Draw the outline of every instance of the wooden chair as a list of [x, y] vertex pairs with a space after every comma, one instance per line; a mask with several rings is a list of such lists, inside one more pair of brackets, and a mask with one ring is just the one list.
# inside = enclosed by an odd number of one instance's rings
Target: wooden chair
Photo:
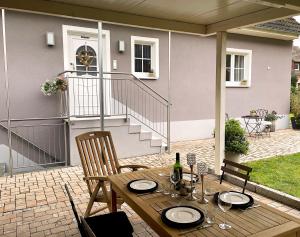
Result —
[[[108, 188], [108, 182], [107, 176], [121, 173], [121, 169], [128, 168], [132, 170], [132, 171], [136, 171], [137, 169], [142, 168], [146, 169], [148, 167], [140, 165], [126, 165], [120, 166], [117, 157], [114, 145], [112, 139], [110, 131], [95, 131], [93, 132], [88, 132], [80, 135], [75, 138], [77, 145], [83, 169], [84, 173], [84, 179], [87, 184], [90, 198], [84, 217], [87, 217], [94, 214], [107, 208], [111, 209], [111, 194]], [[99, 202], [106, 203], [106, 206], [91, 212], [94, 202]], [[119, 207], [123, 202], [122, 198], [117, 198], [117, 203]]]
[[[80, 219], [75, 207], [74, 202], [70, 194], [67, 184], [65, 184], [65, 188], [76, 220], [81, 236], [86, 237], [109, 236], [113, 236], [132, 237], [133, 229], [131, 224], [127, 216], [124, 212], [117, 212], [101, 215], [90, 217], [85, 218], [80, 216]], [[117, 222], [117, 228], [114, 228], [114, 226]]]
[[[247, 182], [249, 180], [250, 176], [251, 175], [249, 175], [252, 170], [252, 168], [244, 165], [238, 164], [240, 163], [233, 162], [229, 160], [223, 159], [224, 166], [221, 167], [222, 173], [220, 180], [220, 184], [221, 184], [224, 178], [224, 176], [225, 172], [243, 179], [245, 180], [244, 182], [243, 189], [242, 193], [244, 193]], [[241, 170], [245, 171], [244, 173], [242, 172], [238, 172]]]

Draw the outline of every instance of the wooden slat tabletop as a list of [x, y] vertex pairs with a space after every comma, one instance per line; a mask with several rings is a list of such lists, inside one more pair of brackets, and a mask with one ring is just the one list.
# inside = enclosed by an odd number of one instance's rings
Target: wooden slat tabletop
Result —
[[[238, 237], [242, 236], [263, 237], [275, 236], [290, 237], [300, 237], [300, 220], [277, 210], [255, 200], [255, 204], [259, 204], [262, 206], [244, 211], [231, 209], [227, 213], [227, 222], [233, 227], [228, 230], [221, 230], [217, 224], [204, 229], [200, 229], [184, 234], [185, 230], [170, 228], [161, 221], [160, 214], [163, 209], [169, 207], [179, 205], [189, 205], [204, 210], [206, 205], [200, 204], [196, 201], [187, 201], [184, 197], [176, 199], [170, 197], [170, 195], [164, 195], [161, 193], [155, 193], [144, 195], [139, 195], [129, 192], [126, 185], [130, 181], [143, 178], [154, 180], [165, 186], [170, 184], [168, 177], [162, 177], [157, 175], [163, 171], [165, 174], [169, 174], [170, 168], [157, 168], [153, 169], [145, 170], [134, 172], [126, 173], [110, 176], [109, 177], [113, 190], [118, 193], [131, 208], [152, 228], [161, 236], [171, 237], [178, 236], [203, 236], [207, 237], [214, 236], [218, 237], [227, 236], [234, 236]], [[217, 192], [223, 190], [229, 190], [225, 186], [220, 185], [214, 176], [208, 174], [205, 178], [204, 185], [213, 189]], [[212, 201], [208, 204], [215, 210], [216, 223], [220, 223], [224, 221], [224, 215]]]

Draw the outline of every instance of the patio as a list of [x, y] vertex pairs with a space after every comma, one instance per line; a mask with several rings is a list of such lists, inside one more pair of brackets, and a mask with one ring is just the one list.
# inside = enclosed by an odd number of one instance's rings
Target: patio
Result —
[[[12, 177], [0, 177], [1, 194], [0, 209], [0, 235], [11, 236], [79, 236], [70, 205], [65, 193], [63, 185], [67, 182], [71, 188], [71, 193], [74, 199], [76, 205], [81, 214], [85, 211], [89, 196], [85, 182], [81, 179], [83, 178], [82, 168], [78, 166], [76, 167], [69, 167], [37, 172], [18, 174]], [[295, 144], [299, 143], [300, 133], [293, 130], [283, 130], [272, 134], [271, 138], [251, 140], [251, 146], [249, 154], [243, 158], [245, 160], [262, 158], [279, 154], [284, 154], [293, 153], [297, 151]], [[213, 153], [212, 140], [197, 140], [199, 141], [182, 142], [173, 144], [173, 152], [179, 151], [182, 157], [189, 151], [197, 152], [199, 158], [202, 160], [204, 153], [206, 161], [213, 160]], [[135, 231], [135, 236], [157, 236], [155, 232], [136, 214], [126, 204], [121, 207], [128, 215]], [[253, 193], [251, 193], [256, 199], [296, 217], [300, 218], [300, 211], [291, 208], [282, 204], [263, 197]], [[159, 159], [156, 155], [136, 158], [120, 160], [123, 163], [129, 163], [133, 162], [153, 166], [160, 165]], [[174, 154], [163, 155], [168, 161], [173, 163], [174, 158]], [[265, 147], [266, 141], [269, 145]], [[233, 187], [239, 190], [241, 188]], [[226, 185], [231, 186], [227, 182]]]

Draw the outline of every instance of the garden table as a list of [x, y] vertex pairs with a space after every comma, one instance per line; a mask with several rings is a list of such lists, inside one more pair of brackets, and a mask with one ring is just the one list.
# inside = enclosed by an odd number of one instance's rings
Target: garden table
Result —
[[244, 119], [245, 125], [246, 130], [249, 135], [249, 136], [254, 135], [254, 136], [258, 136], [262, 135], [262, 130], [261, 128], [262, 122], [264, 118], [257, 115], [251, 116], [253, 115], [245, 115], [241, 117]]
[[[191, 229], [192, 231], [184, 235], [185, 230], [170, 228], [161, 221], [160, 214], [163, 209], [172, 206], [180, 204], [189, 205], [196, 207], [203, 210], [206, 204], [200, 204], [196, 201], [188, 201], [183, 198], [180, 200], [174, 199], [161, 193], [152, 193], [143, 195], [139, 195], [128, 191], [127, 187], [127, 183], [132, 180], [145, 178], [154, 180], [164, 185], [169, 185], [169, 178], [157, 175], [162, 172], [169, 174], [170, 168], [155, 168], [153, 169], [142, 170], [134, 172], [124, 173], [107, 177], [111, 183], [112, 193], [112, 211], [117, 211], [116, 200], [117, 193], [159, 236], [167, 237], [186, 236], [213, 236], [217, 237], [224, 236], [234, 236], [238, 237], [242, 236], [263, 237], [279, 236], [284, 237], [300, 237], [300, 220], [280, 211], [256, 201], [255, 204], [260, 204], [259, 207], [254, 208], [243, 211], [239, 210], [229, 210], [227, 213], [227, 222], [233, 227], [228, 230], [221, 230], [217, 224], [207, 228], [203, 229]], [[208, 175], [205, 179], [204, 185], [217, 191], [228, 190], [224, 185], [220, 185], [216, 177], [212, 175]], [[216, 211], [215, 215], [217, 223], [223, 222], [223, 213]], [[211, 203], [208, 205], [216, 205]], [[215, 206], [217, 211], [217, 206]]]

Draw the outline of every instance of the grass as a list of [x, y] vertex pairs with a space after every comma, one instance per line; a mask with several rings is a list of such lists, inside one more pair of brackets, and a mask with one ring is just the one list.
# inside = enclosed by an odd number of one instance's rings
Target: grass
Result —
[[269, 187], [289, 194], [300, 198], [300, 153], [296, 153], [290, 155], [271, 157], [271, 158], [254, 161], [245, 163], [245, 165], [252, 167], [253, 169], [250, 175], [250, 180], [256, 183], [264, 185]]

